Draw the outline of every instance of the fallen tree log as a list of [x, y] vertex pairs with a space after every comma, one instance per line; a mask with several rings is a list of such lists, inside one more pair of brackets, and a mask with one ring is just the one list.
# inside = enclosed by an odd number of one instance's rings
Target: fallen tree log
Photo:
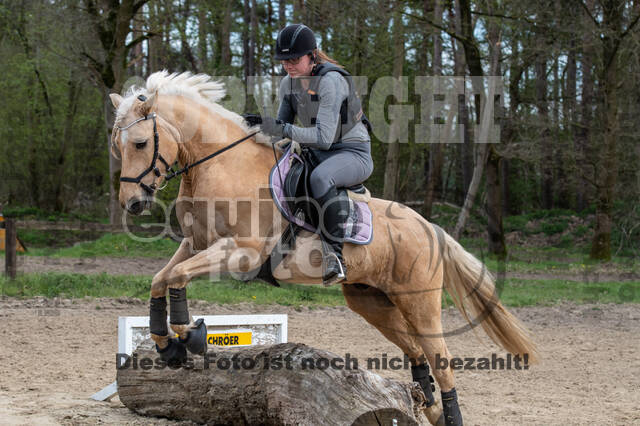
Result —
[[418, 385], [386, 379], [366, 370], [354, 368], [352, 364], [332, 353], [293, 343], [235, 348], [210, 348], [205, 357], [192, 357], [179, 369], [166, 367], [148, 343], [143, 345], [118, 369], [117, 376], [119, 398], [124, 405], [141, 415], [216, 424], [317, 424], [346, 425], [393, 424], [404, 425], [429, 424], [421, 409], [424, 404], [424, 396]]

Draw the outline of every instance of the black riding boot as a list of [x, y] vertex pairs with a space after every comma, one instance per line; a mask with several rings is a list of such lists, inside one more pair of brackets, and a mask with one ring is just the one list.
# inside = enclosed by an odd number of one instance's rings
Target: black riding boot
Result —
[[346, 269], [343, 258], [342, 252], [344, 237], [344, 229], [343, 224], [348, 216], [349, 202], [345, 196], [339, 196], [336, 188], [332, 187], [325, 195], [317, 200], [325, 214], [320, 218], [322, 225], [321, 237], [323, 249], [323, 285], [328, 286], [343, 281], [346, 277]]

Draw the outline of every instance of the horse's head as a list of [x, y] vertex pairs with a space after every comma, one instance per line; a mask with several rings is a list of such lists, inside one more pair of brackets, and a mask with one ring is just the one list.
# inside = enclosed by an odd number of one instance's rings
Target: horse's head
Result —
[[178, 148], [174, 133], [161, 124], [166, 124], [157, 114], [157, 94], [144, 95], [135, 93], [125, 98], [117, 94], [110, 94], [111, 100], [118, 113], [112, 134], [112, 154], [121, 157], [122, 161], [120, 183], [119, 200], [122, 207], [131, 214], [138, 215], [151, 205], [155, 191], [164, 179], [164, 174], [176, 157]]

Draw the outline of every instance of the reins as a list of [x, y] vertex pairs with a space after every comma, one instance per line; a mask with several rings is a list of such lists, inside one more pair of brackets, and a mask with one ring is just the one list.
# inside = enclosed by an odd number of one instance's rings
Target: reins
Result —
[[188, 170], [204, 162], [221, 154], [226, 151], [231, 149], [243, 142], [259, 133], [258, 131], [251, 133], [244, 137], [228, 145], [205, 157], [191, 164], [186, 165], [186, 166], [179, 170], [175, 171], [172, 170], [172, 173], [164, 176], [165, 182], [183, 173], [187, 173], [188, 175]]

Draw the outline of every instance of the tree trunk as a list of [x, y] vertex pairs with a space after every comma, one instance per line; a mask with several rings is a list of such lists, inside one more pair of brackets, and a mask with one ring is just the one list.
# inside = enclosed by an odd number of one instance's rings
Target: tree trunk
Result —
[[[503, 210], [501, 188], [501, 165], [502, 159], [494, 144], [488, 146], [489, 151], [487, 160], [486, 183], [486, 191], [487, 195], [486, 206], [488, 217], [487, 231], [488, 235], [488, 248], [490, 253], [495, 255], [502, 259], [506, 258], [507, 252], [503, 224]], [[500, 31], [494, 21], [489, 21], [487, 25], [488, 29], [488, 35], [491, 70], [492, 70], [492, 76], [500, 76], [502, 73], [500, 59], [501, 48], [500, 47]], [[493, 103], [493, 108], [494, 114], [500, 117], [504, 117], [501, 105], [495, 102], [493, 97], [487, 97], [485, 108]]]
[[[132, 74], [136, 76], [144, 76], [144, 56], [142, 43], [138, 43], [132, 47], [129, 53], [128, 65], [131, 69]], [[132, 35], [133, 39], [140, 38], [143, 34], [142, 26], [145, 18], [140, 10], [132, 21]]]
[[[392, 124], [390, 129], [389, 136], [384, 179], [383, 198], [389, 200], [395, 200], [397, 197], [397, 183], [399, 167], [399, 141], [396, 140], [401, 133], [401, 129], [398, 128], [400, 120], [396, 119]], [[395, 11], [393, 23], [394, 56], [393, 63], [393, 74], [394, 78], [400, 79], [403, 73], [404, 59], [404, 31], [401, 12], [404, 4], [404, 0], [399, 0], [395, 6]], [[394, 83], [394, 88], [393, 92], [396, 100], [401, 99], [401, 93], [402, 89], [399, 83]]]
[[539, 118], [540, 134], [540, 142], [542, 154], [541, 159], [541, 164], [542, 180], [541, 191], [542, 205], [544, 209], [551, 209], [553, 205], [553, 192], [552, 188], [553, 182], [553, 146], [551, 142], [551, 137], [549, 123], [549, 115], [547, 99], [547, 75], [546, 77], [547, 63], [541, 52], [536, 59], [535, 67], [536, 83], [536, 106]]
[[[78, 83], [78, 77], [72, 68], [69, 74], [66, 111], [65, 116], [63, 137], [61, 138], [60, 145], [56, 167], [61, 171], [66, 170], [66, 165], [67, 153], [69, 146], [73, 140], [73, 123], [77, 110], [79, 95], [80, 97], [81, 87]], [[56, 211], [65, 211], [65, 206], [62, 189], [63, 185], [63, 179], [61, 175], [56, 183], [54, 194]]]
[[[432, 207], [435, 199], [441, 197], [442, 177], [442, 167], [444, 156], [444, 151], [442, 143], [433, 143], [429, 145], [429, 163], [427, 181], [427, 187], [423, 209], [423, 214], [425, 218], [430, 219], [432, 212]], [[439, 29], [433, 28], [433, 59], [432, 72], [434, 76], [442, 76], [442, 37]], [[433, 20], [436, 25], [442, 25], [443, 7], [442, 0], [434, 0], [434, 16]], [[453, 122], [445, 124], [452, 126]], [[425, 1], [425, 14], [427, 5]]]
[[200, 63], [194, 54], [188, 39], [187, 32], [187, 26], [190, 19], [191, 11], [191, 2], [188, 0], [179, 8], [184, 8], [184, 12], [174, 22], [180, 36], [181, 46], [181, 52], [191, 67], [191, 71], [195, 73], [200, 73]]
[[[520, 91], [519, 87], [522, 79], [525, 64], [521, 63], [519, 49], [519, 40], [515, 35], [511, 40], [511, 48], [509, 88], [509, 112], [502, 131], [502, 136], [503, 142], [507, 145], [511, 144], [517, 136], [516, 131], [517, 112], [520, 102]], [[507, 215], [517, 210], [510, 204], [509, 177], [509, 158], [503, 158], [501, 166], [502, 180], [502, 192], [503, 214]]]
[[261, 424], [265, 425], [300, 424], [355, 425], [384, 424], [418, 425], [428, 423], [420, 408], [424, 402], [424, 396], [418, 385], [381, 378], [357, 365], [357, 359], [343, 359], [329, 352], [315, 349], [302, 344], [288, 343], [276, 345], [226, 349], [210, 349], [205, 357], [191, 358], [192, 368], [141, 368], [142, 363], [152, 363], [159, 358], [154, 350], [138, 349], [126, 364], [116, 372], [120, 402], [140, 415], [213, 424]]
[[162, 62], [160, 57], [161, 53], [161, 48], [163, 40], [163, 30], [157, 10], [158, 6], [156, 2], [149, 5], [149, 21], [153, 35], [148, 39], [148, 57], [147, 61], [149, 74], [158, 71], [161, 67]]
[[[564, 87], [563, 107], [565, 120], [565, 132], [569, 133], [571, 144], [569, 149], [573, 149], [574, 153], [578, 152], [578, 133], [580, 132], [577, 121], [576, 106], [577, 80], [576, 45], [575, 39], [572, 38], [569, 43], [569, 51], [567, 55], [567, 75]], [[571, 182], [567, 184], [576, 195], [580, 191], [579, 184], [579, 173], [576, 162], [576, 155], [568, 155], [568, 157], [572, 157], [572, 161], [570, 165], [575, 172], [572, 176]], [[562, 197], [566, 208], [570, 208], [573, 203], [568, 192]], [[566, 163], [563, 167], [568, 167]]]
[[280, 30], [284, 28], [286, 24], [286, 0], [278, 0], [278, 30]]
[[293, 0], [293, 17], [294, 22], [304, 22], [306, 21], [305, 16], [305, 5], [304, 0]]
[[253, 63], [253, 56], [251, 50], [250, 51], [252, 45], [250, 41], [251, 37], [251, 19], [250, 0], [244, 0], [243, 4], [244, 24], [242, 27], [243, 53], [243, 66], [244, 70], [245, 84], [247, 81], [247, 77], [254, 75], [252, 67]]
[[[584, 210], [589, 203], [588, 196], [589, 183], [585, 177], [590, 171], [586, 164], [587, 154], [590, 143], [590, 130], [593, 123], [592, 113], [594, 98], [594, 73], [593, 68], [595, 52], [592, 46], [594, 41], [593, 36], [589, 31], [584, 31], [582, 42], [582, 49], [581, 72], [582, 76], [581, 111], [580, 130], [576, 136], [576, 145], [578, 181], [576, 199], [576, 207], [578, 211]], [[594, 6], [595, 0], [586, 0], [586, 6], [590, 11], [594, 11]], [[590, 28], [591, 23], [589, 18], [584, 12], [583, 21], [586, 28]]]
[[[471, 138], [468, 109], [466, 95], [459, 95], [458, 110], [458, 118], [463, 127], [462, 141], [458, 146], [460, 162], [460, 170], [458, 174], [461, 178], [457, 193], [459, 204], [463, 204], [465, 196], [468, 192], [472, 179], [474, 166], [473, 159], [473, 145]], [[465, 55], [464, 46], [459, 40], [455, 40], [454, 46], [454, 76], [465, 77], [467, 65]], [[460, 13], [460, 3], [456, 0], [455, 2], [455, 11], [449, 10], [453, 17], [454, 30], [458, 34], [462, 34], [462, 27]]]
[[232, 55], [230, 44], [231, 28], [231, 20], [232, 4], [230, 0], [224, 0], [224, 16], [219, 35], [221, 39], [220, 48], [221, 54], [221, 58], [219, 66], [221, 67], [221, 72], [228, 73], [231, 67]]
[[202, 72], [207, 72], [208, 68], [208, 48], [207, 37], [209, 24], [209, 20], [207, 14], [207, 10], [205, 6], [201, 4], [197, 4], [198, 12], [198, 55], [199, 67]]
[[[493, 103], [494, 91], [490, 84], [485, 95], [486, 102], [485, 110], [481, 112], [479, 100], [476, 95], [476, 109], [480, 125], [479, 143], [476, 152], [476, 161], [470, 185], [462, 208], [459, 214], [455, 228], [452, 235], [455, 239], [459, 239], [470, 215], [480, 184], [488, 154], [488, 140], [490, 125], [493, 121], [493, 117], [489, 117], [485, 112], [491, 110], [488, 106], [490, 102]], [[471, 16], [471, 6], [469, 0], [456, 0], [460, 22], [461, 34], [463, 38], [463, 45], [466, 63], [471, 76], [482, 77], [484, 74], [482, 68], [479, 49], [473, 31]], [[496, 75], [498, 59], [496, 54], [491, 67], [491, 75]], [[474, 93], [482, 93], [484, 87], [474, 87]]]
[[250, 43], [250, 62], [252, 71], [251, 75], [257, 75], [261, 74], [261, 51], [258, 45], [259, 39], [259, 32], [257, 12], [257, 0], [251, 0], [251, 20]]
[[355, 76], [361, 76], [364, 66], [365, 56], [367, 45], [367, 29], [366, 24], [367, 12], [356, 6], [354, 32], [354, 40], [355, 44], [353, 53], [354, 55], [353, 63]]
[[618, 169], [617, 156], [617, 142], [619, 135], [619, 124], [617, 91], [619, 82], [618, 77], [618, 49], [621, 42], [623, 8], [619, 1], [610, 0], [603, 3], [603, 24], [607, 30], [602, 40], [602, 49], [603, 67], [599, 77], [602, 83], [604, 126], [603, 146], [597, 148], [597, 169], [596, 226], [590, 252], [591, 259], [606, 260], [611, 260], [611, 236], [613, 217], [614, 192]]

